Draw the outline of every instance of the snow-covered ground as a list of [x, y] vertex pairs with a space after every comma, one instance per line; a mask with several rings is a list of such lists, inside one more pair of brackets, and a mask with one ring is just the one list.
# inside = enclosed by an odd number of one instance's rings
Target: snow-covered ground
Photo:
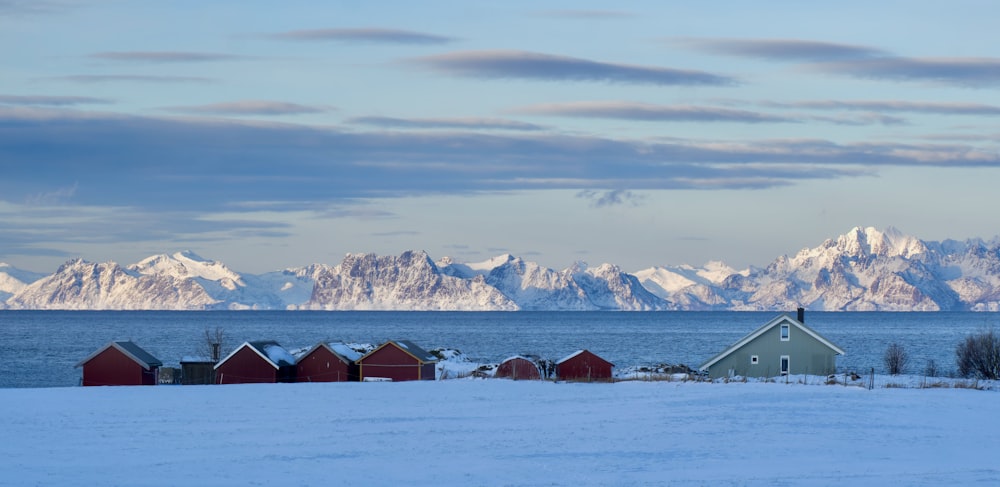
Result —
[[1000, 443], [1000, 393], [957, 388], [915, 389], [773, 383], [636, 381], [593, 384], [466, 379], [429, 382], [20, 389], [0, 389], [0, 485], [681, 485], [997, 485], [1000, 481], [996, 450]]

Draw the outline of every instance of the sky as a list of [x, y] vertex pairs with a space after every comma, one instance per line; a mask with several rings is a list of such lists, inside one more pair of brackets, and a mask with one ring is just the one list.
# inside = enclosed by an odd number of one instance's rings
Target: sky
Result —
[[578, 262], [617, 264], [628, 273], [654, 266], [722, 261], [739, 269], [820, 244], [857, 226], [895, 229], [928, 241], [997, 236], [1000, 121], [1000, 5], [988, 1], [788, 2], [360, 2], [0, 0], [0, 261], [35, 272], [50, 272], [69, 259], [130, 264], [150, 255], [190, 250], [242, 272], [264, 272], [314, 263], [338, 264], [346, 253], [397, 255], [409, 249], [470, 263], [507, 253], [559, 270]]

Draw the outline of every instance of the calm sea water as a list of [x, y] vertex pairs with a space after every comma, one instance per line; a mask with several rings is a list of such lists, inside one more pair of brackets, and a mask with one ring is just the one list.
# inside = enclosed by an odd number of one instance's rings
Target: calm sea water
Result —
[[[307, 347], [324, 340], [379, 344], [388, 339], [409, 339], [427, 349], [453, 347], [474, 360], [492, 364], [512, 355], [531, 353], [556, 360], [584, 347], [619, 365], [685, 364], [695, 367], [777, 315], [771, 312], [360, 312], [216, 311], [206, 312], [0, 311], [0, 387], [55, 387], [79, 385], [78, 362], [109, 341], [131, 339], [169, 366], [176, 366], [183, 356], [204, 355], [204, 331], [222, 328], [226, 334], [223, 356], [244, 341], [272, 339], [288, 348]], [[921, 373], [930, 359], [945, 373], [954, 369], [954, 348], [965, 335], [998, 325], [1000, 315], [989, 313], [840, 313], [808, 312], [805, 319], [808, 325], [848, 352], [838, 359], [838, 370], [883, 371], [881, 357], [889, 343], [899, 342], [911, 356], [909, 372]]]

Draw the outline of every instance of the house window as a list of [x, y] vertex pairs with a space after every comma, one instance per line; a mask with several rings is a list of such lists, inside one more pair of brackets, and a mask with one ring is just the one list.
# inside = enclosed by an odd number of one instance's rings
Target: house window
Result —
[[780, 356], [780, 367], [781, 375], [788, 375], [790, 370], [790, 357], [786, 355]]
[[752, 355], [750, 361], [752, 365], [757, 365], [759, 362], [759, 356], [757, 355]]
[[780, 337], [781, 341], [789, 341], [789, 332], [790, 332], [788, 324], [784, 324], [782, 325], [781, 326], [780, 333]]

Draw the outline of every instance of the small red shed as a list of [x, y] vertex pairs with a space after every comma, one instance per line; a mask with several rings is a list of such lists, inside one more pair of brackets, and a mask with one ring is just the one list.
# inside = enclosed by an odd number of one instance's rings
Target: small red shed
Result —
[[357, 361], [363, 355], [344, 343], [319, 343], [300, 356], [296, 364], [296, 382], [330, 382], [359, 381], [359, 376]]
[[82, 386], [129, 385], [156, 385], [158, 381], [159, 369], [163, 363], [131, 341], [114, 341], [107, 344], [80, 362], [75, 367], [83, 367]]
[[515, 380], [541, 380], [541, 374], [537, 363], [526, 357], [522, 356], [513, 356], [502, 361], [499, 365], [494, 375], [497, 378], [509, 378]]
[[244, 343], [215, 365], [216, 384], [263, 383], [294, 382], [296, 369], [294, 357], [276, 342], [272, 341], [254, 341]]
[[587, 350], [580, 350], [556, 362], [555, 369], [556, 375], [558, 380], [580, 381], [611, 381], [613, 364]]
[[359, 374], [362, 381], [386, 379], [393, 381], [435, 380], [437, 358], [408, 340], [397, 340], [384, 343], [356, 361], [359, 366]]

